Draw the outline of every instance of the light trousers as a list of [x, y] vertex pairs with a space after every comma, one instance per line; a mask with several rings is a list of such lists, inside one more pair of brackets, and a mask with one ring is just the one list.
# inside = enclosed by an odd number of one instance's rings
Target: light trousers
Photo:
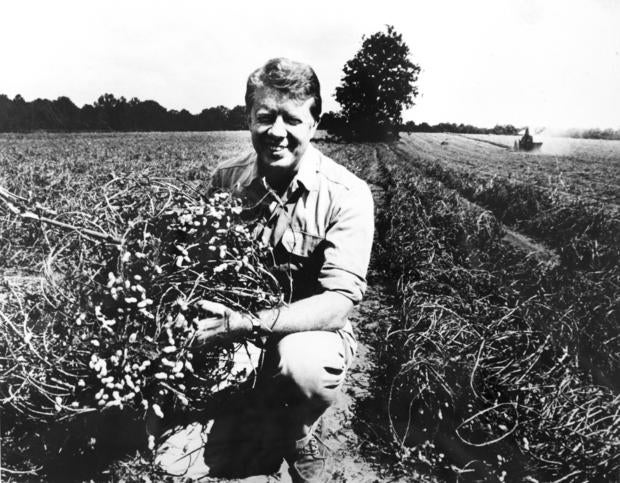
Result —
[[300, 439], [307, 435], [316, 421], [337, 399], [354, 356], [356, 348], [356, 343], [352, 335], [344, 331], [308, 331], [294, 333], [269, 342], [266, 349], [264, 360], [258, 371], [257, 384], [255, 390], [264, 403], [281, 413], [282, 420], [279, 425], [284, 426], [282, 436], [294, 439]]
[[224, 390], [212, 411], [207, 411], [202, 418], [169, 430], [156, 450], [155, 462], [168, 474], [199, 479], [208, 476], [238, 478], [256, 474], [267, 474], [278, 470], [286, 451], [307, 437], [321, 416], [337, 399], [356, 350], [356, 341], [348, 331], [309, 331], [290, 334], [283, 337], [270, 339], [263, 350], [251, 345], [248, 351], [238, 351], [233, 372], [251, 374], [243, 391], [233, 391], [228, 396]]

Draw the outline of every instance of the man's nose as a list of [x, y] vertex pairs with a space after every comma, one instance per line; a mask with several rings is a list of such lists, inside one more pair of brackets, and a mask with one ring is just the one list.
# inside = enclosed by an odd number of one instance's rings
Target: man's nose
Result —
[[269, 134], [275, 137], [286, 137], [286, 126], [283, 120], [282, 116], [277, 116], [273, 123], [269, 129]]

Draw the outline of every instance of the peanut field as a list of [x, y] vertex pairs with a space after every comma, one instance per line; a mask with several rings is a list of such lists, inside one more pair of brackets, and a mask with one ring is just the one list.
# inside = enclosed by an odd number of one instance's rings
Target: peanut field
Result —
[[[315, 141], [318, 148], [368, 182], [375, 198], [376, 232], [369, 282], [371, 291], [381, 286], [382, 297], [375, 311], [362, 306], [365, 316], [356, 318], [360, 340], [372, 350], [368, 390], [355, 397], [352, 424], [360, 457], [406, 481], [617, 481], [620, 476], [620, 213], [620, 142], [551, 138], [538, 153], [513, 152], [510, 136], [407, 133], [391, 144], [338, 143], [323, 134]], [[163, 179], [203, 191], [217, 162], [252, 151], [249, 134], [242, 132], [212, 133], [52, 134], [0, 135], [0, 185], [42, 213], [68, 224], [102, 230], [98, 214], [107, 207], [106, 185], [124, 176]], [[66, 243], [67, 235], [43, 223], [19, 218], [0, 203], [0, 314], [15, 324], [37, 323], [35, 311], [28, 322], [19, 308], [44, 293], [42, 280], [53, 278], [48, 263]], [[14, 402], [22, 396], [7, 385], [22, 363], [11, 355], [29, 341], [0, 338], [0, 397], [2, 401], [2, 465], [16, 481], [30, 481], [34, 475], [52, 479], [59, 466], [54, 455], [33, 452], [17, 429], [28, 428]], [[143, 449], [138, 464], [134, 453], [119, 454], [79, 473], [77, 480], [133, 479], [150, 474], [148, 450]], [[95, 449], [53, 441], [48, 444], [65, 458], [87, 458]], [[75, 428], [89, 423], [75, 418]]]

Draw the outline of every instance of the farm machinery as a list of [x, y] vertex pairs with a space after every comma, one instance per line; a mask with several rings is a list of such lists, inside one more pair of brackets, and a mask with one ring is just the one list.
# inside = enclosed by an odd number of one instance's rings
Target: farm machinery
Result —
[[514, 151], [535, 151], [540, 149], [543, 143], [541, 142], [534, 142], [532, 137], [529, 133], [529, 128], [526, 128], [524, 134], [519, 140], [515, 140], [514, 145]]

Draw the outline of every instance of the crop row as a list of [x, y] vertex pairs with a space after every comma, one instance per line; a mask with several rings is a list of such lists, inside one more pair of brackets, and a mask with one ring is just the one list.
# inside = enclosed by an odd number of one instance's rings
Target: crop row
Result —
[[423, 174], [439, 181], [448, 188], [455, 190], [463, 197], [490, 210], [500, 222], [513, 227], [543, 242], [550, 247], [557, 250], [564, 266], [578, 270], [595, 271], [604, 271], [613, 270], [620, 261], [620, 218], [617, 212], [604, 204], [590, 202], [577, 198], [568, 198], [556, 190], [551, 189], [498, 176], [486, 177], [414, 156], [408, 155], [403, 158], [409, 163], [414, 164]]
[[552, 188], [568, 196], [575, 196], [618, 205], [620, 198], [618, 173], [620, 168], [620, 142], [573, 140], [562, 138], [546, 138], [541, 151], [531, 153], [521, 152], [514, 152], [512, 148], [515, 137], [489, 136], [471, 138], [465, 135], [417, 133], [401, 137], [398, 147], [415, 157], [451, 168], [485, 178], [501, 177], [547, 189]]
[[612, 478], [620, 467], [620, 400], [613, 382], [618, 380], [617, 286], [609, 277], [604, 280], [594, 272], [577, 271], [563, 262], [558, 265], [537, 262], [502, 243], [503, 230], [497, 218], [490, 212], [471, 205], [433, 179], [425, 178], [419, 169], [388, 150], [381, 149], [379, 159], [386, 196], [379, 227], [380, 266], [390, 278], [399, 281], [396, 288], [401, 314], [380, 346], [375, 397], [385, 403], [384, 426], [390, 428], [390, 439], [400, 462], [468, 478], [521, 481], [527, 478], [564, 478], [568, 481], [595, 481]]

